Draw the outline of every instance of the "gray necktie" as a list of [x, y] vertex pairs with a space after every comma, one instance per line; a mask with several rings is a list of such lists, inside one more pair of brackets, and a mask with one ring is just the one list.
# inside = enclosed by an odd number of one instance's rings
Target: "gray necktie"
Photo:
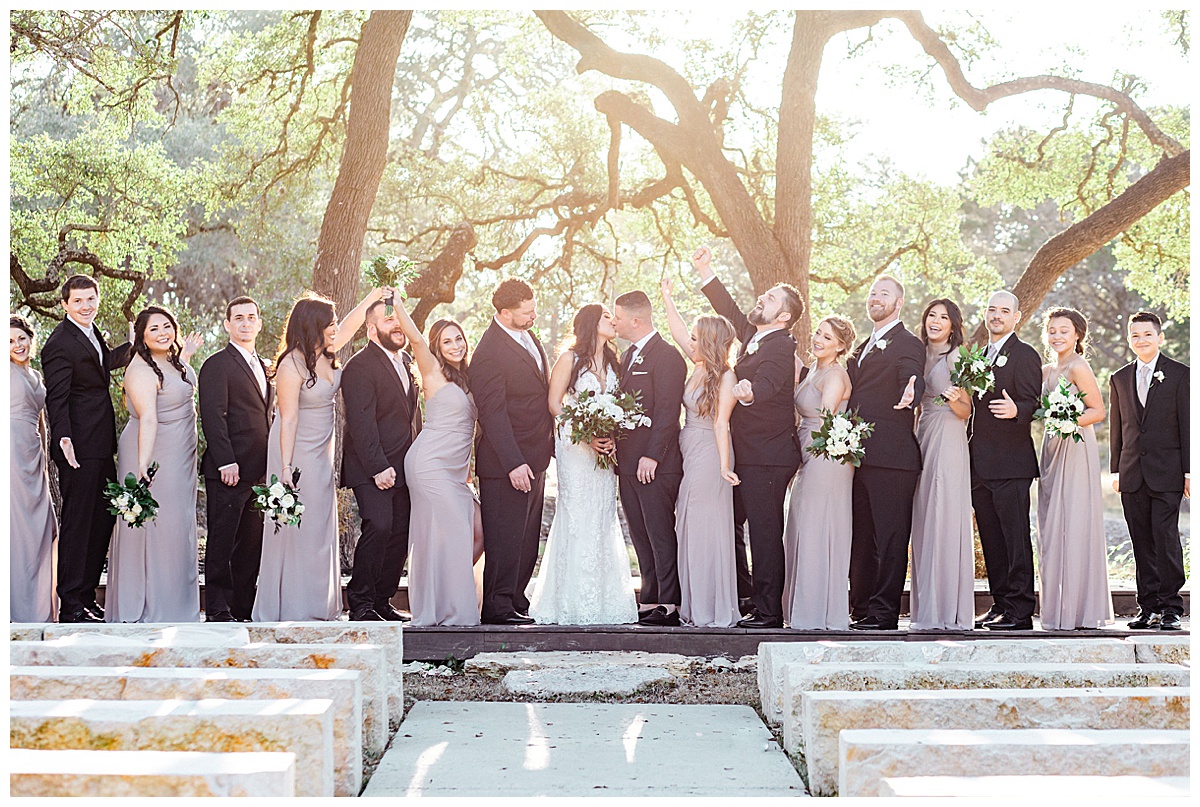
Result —
[[986, 359], [990, 363], [994, 363], [998, 354], [998, 343], [989, 343]]
[[873, 332], [862, 352], [860, 354], [856, 363], [860, 366], [865, 357], [873, 348], [877, 340], [875, 332]]
[[526, 331], [521, 331], [523, 344], [534, 360], [540, 374], [544, 374], [544, 369], [542, 365], [541, 358], [536, 346], [531, 335]]
[[402, 360], [396, 355], [391, 356], [395, 368], [400, 379], [402, 385], [406, 393], [410, 391], [408, 374]]
[[1150, 382], [1150, 365], [1142, 365], [1138, 367], [1137, 380], [1137, 392], [1140, 403], [1144, 407], [1146, 404]]

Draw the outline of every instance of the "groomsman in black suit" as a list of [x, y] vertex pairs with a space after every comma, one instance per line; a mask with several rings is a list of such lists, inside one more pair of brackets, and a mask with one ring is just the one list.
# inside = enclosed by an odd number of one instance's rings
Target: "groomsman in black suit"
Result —
[[970, 444], [972, 502], [994, 605], [973, 624], [993, 630], [1032, 630], [1032, 615], [1035, 607], [1033, 556], [1030, 525], [1030, 487], [1040, 472], [1031, 434], [1033, 415], [1039, 405], [1041, 386], [1041, 360], [1036, 349], [1020, 340], [1014, 332], [1022, 316], [1016, 296], [1007, 291], [998, 291], [989, 298], [985, 323], [990, 336], [986, 352], [994, 370], [995, 382], [993, 391], [973, 397]]
[[60, 288], [65, 317], [47, 339], [42, 349], [42, 364], [47, 391], [46, 404], [50, 426], [50, 454], [57, 467], [62, 504], [59, 533], [57, 593], [60, 601], [59, 622], [103, 622], [103, 613], [95, 599], [116, 517], [108, 512], [103, 492], [107, 483], [116, 480], [115, 454], [117, 446], [114, 411], [109, 394], [110, 372], [126, 365], [131, 357], [130, 342], [110, 350], [101, 331], [94, 323], [100, 304], [98, 285], [92, 277], [74, 274]]
[[618, 336], [631, 342], [621, 362], [619, 388], [637, 396], [652, 425], [627, 431], [616, 447], [620, 496], [641, 572], [639, 624], [678, 627], [681, 595], [677, 566], [677, 549], [675, 504], [682, 479], [682, 456], [679, 448], [680, 414], [687, 371], [683, 356], [654, 329], [651, 304], [647, 295], [639, 289], [617, 297], [612, 324]]
[[374, 302], [365, 313], [368, 344], [348, 360], [343, 370], [341, 387], [345, 408], [345, 426], [341, 485], [353, 489], [362, 521], [361, 535], [355, 549], [352, 576], [346, 590], [351, 621], [401, 621], [405, 619], [389, 602], [396, 593], [408, 553], [411, 499], [404, 475], [404, 459], [420, 428], [420, 412], [417, 401], [417, 386], [410, 372], [411, 357], [403, 350], [406, 340], [395, 314], [387, 315], [384, 300]]
[[510, 278], [500, 282], [491, 299], [497, 314], [477, 345], [471, 364], [471, 385], [481, 429], [476, 444], [476, 474], [479, 480], [485, 557], [481, 618], [482, 624], [531, 624], [534, 620], [527, 616], [529, 602], [524, 593], [536, 565], [540, 536], [546, 470], [553, 452], [553, 420], [548, 407], [548, 373], [544, 349], [531, 330], [537, 315], [532, 287], [520, 279]]
[[785, 567], [783, 546], [784, 504], [787, 488], [800, 463], [793, 398], [796, 342], [789, 330], [804, 312], [804, 304], [797, 290], [788, 284], [775, 285], [759, 296], [751, 313], [744, 315], [711, 268], [711, 252], [703, 246], [692, 257], [701, 281], [701, 288], [716, 312], [731, 321], [742, 346], [734, 366], [737, 380], [733, 393], [738, 402], [731, 417], [731, 430], [736, 472], [743, 483], [734, 488], [734, 522], [748, 521], [752, 568], [753, 612], [737, 624], [745, 628], [782, 628], [782, 597]]
[[1110, 470], [1114, 474], [1113, 489], [1119, 492], [1134, 551], [1139, 615], [1127, 625], [1134, 629], [1180, 630], [1184, 603], [1179, 593], [1185, 579], [1178, 520], [1181, 497], [1190, 498], [1189, 440], [1190, 434], [1190, 368], [1159, 352], [1163, 341], [1160, 319], [1154, 313], [1140, 312], [1130, 317], [1127, 336], [1137, 359], [1114, 372], [1110, 379]]
[[205, 617], [208, 622], [250, 621], [262, 550], [263, 514], [254, 508], [252, 487], [264, 483], [274, 390], [267, 377], [267, 367], [256, 351], [256, 339], [263, 327], [259, 307], [251, 297], [241, 296], [229, 301], [223, 325], [230, 339], [228, 346], [209, 357], [201, 367], [198, 384], [200, 418], [207, 445], [200, 467], [205, 479], [208, 533], [205, 558]]
[[852, 490], [853, 516], [850, 573], [851, 628], [862, 630], [896, 630], [906, 572], [914, 496], [921, 468], [921, 453], [914, 431], [915, 406], [924, 393], [925, 349], [919, 338], [907, 330], [899, 318], [904, 299], [904, 286], [891, 275], [879, 275], [870, 288], [866, 310], [874, 325], [871, 336], [857, 347], [847, 362], [853, 389], [847, 406], [875, 427], [864, 443], [865, 456], [854, 474]]

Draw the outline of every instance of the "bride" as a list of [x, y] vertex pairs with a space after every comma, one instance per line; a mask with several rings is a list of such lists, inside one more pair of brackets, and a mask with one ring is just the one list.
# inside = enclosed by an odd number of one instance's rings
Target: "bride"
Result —
[[[617, 517], [617, 476], [610, 470], [596, 468], [596, 453], [613, 453], [615, 445], [611, 438], [600, 438], [589, 444], [571, 444], [569, 427], [558, 427], [555, 440], [558, 487], [556, 510], [531, 599], [529, 614], [540, 624], [619, 624], [636, 622], [638, 616], [628, 555]], [[549, 386], [549, 408], [556, 417], [561, 413], [565, 397], [572, 401], [582, 391], [601, 393], [617, 389], [618, 358], [611, 342], [616, 335], [608, 308], [597, 303], [583, 306], [574, 317], [572, 346], [560, 354], [553, 368]]]

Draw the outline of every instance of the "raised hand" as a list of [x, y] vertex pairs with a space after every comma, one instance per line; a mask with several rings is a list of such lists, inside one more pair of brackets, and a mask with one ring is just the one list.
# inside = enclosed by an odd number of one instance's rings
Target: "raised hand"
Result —
[[665, 277], [660, 282], [660, 289], [661, 295], [665, 300], [671, 298], [673, 290], [673, 279], [669, 277]]
[[714, 275], [715, 273], [711, 266], [712, 252], [706, 247], [700, 247], [694, 253], [692, 259], [693, 265], [699, 275], [701, 280], [706, 280]]
[[915, 386], [916, 376], [911, 376], [898, 404], [892, 407], [897, 410], [908, 408], [912, 405], [915, 395]]
[[194, 331], [185, 337], [180, 357], [183, 363], [188, 363], [194, 355], [203, 344], [204, 338], [197, 332]]
[[1018, 412], [1017, 406], [1008, 394], [1006, 390], [1002, 390], [1002, 398], [992, 400], [989, 404], [989, 409], [995, 418], [1002, 419], [1011, 419], [1016, 417]]

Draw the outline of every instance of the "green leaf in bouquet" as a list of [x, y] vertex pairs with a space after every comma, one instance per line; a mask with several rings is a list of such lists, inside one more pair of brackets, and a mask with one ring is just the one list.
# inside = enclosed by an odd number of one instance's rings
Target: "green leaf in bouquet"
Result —
[[137, 480], [133, 472], [129, 472], [125, 477], [124, 482], [124, 486], [131, 489], [137, 487]]

